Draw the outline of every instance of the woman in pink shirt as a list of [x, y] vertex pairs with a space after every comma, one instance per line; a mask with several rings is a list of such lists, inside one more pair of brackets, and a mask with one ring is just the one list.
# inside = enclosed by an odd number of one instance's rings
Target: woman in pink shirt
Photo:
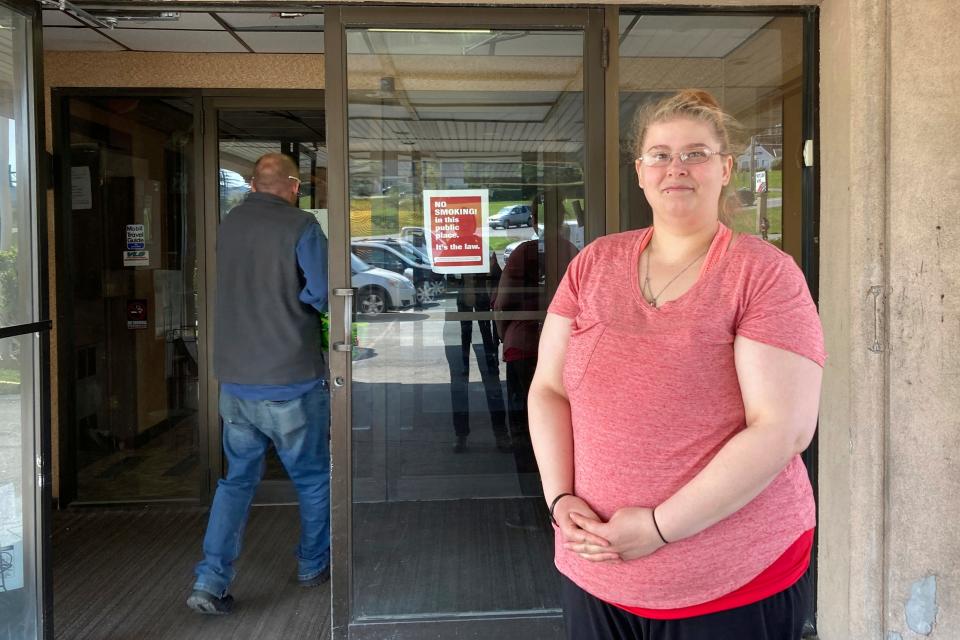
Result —
[[636, 168], [639, 184], [653, 210], [653, 227], [604, 237], [592, 243], [572, 261], [551, 305], [540, 338], [538, 365], [529, 396], [530, 431], [549, 508], [556, 525], [556, 565], [561, 573], [567, 637], [579, 640], [621, 638], [652, 640], [797, 640], [810, 602], [808, 569], [815, 519], [812, 491], [799, 454], [809, 445], [816, 426], [824, 351], [821, 324], [801, 271], [789, 256], [760, 239], [734, 233], [721, 222], [736, 153], [730, 135], [735, 124], [707, 92], [688, 90], [642, 109], [637, 118]]

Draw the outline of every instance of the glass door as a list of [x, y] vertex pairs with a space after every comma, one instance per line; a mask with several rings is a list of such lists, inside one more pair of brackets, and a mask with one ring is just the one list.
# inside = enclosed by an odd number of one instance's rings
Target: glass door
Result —
[[64, 308], [60, 327], [61, 379], [62, 468], [65, 481], [60, 500], [92, 503], [200, 499], [206, 477], [206, 457], [200, 436], [203, 429], [200, 412], [200, 259], [198, 239], [195, 99], [182, 95], [101, 91], [64, 94], [61, 101], [59, 152], [64, 159], [59, 224], [59, 283]]
[[[334, 474], [345, 461], [349, 498], [334, 490], [334, 549], [341, 553], [334, 590], [334, 630], [350, 637], [382, 637], [386, 624], [398, 638], [470, 633], [469, 637], [555, 637], [559, 630], [558, 577], [552, 562], [553, 540], [527, 427], [526, 396], [535, 366], [539, 330], [553, 291], [567, 264], [587, 241], [588, 219], [604, 214], [591, 200], [601, 186], [588, 169], [588, 122], [587, 109], [599, 107], [586, 94], [585, 51], [592, 51], [590, 11], [449, 13], [440, 23], [433, 13], [399, 10], [369, 18], [362, 10], [343, 10], [336, 53], [331, 50], [331, 15], [327, 16], [327, 53], [345, 57], [343, 206], [331, 239], [351, 265], [334, 292], [353, 295], [352, 315], [334, 314], [334, 426]], [[349, 531], [337, 522], [338, 504], [349, 510]]]
[[[314, 214], [327, 234], [327, 154], [322, 90], [285, 95], [275, 92], [268, 98], [243, 98], [213, 97], [204, 99], [205, 131], [216, 133], [206, 138], [207, 193], [208, 211], [216, 212], [207, 221], [215, 226], [207, 230], [211, 243], [208, 247], [208, 255], [215, 255], [214, 244], [217, 224], [247, 196], [254, 165], [259, 157], [267, 153], [283, 153], [291, 156], [300, 168], [299, 175], [301, 179], [299, 207]], [[275, 451], [271, 448], [267, 456], [265, 472], [255, 500], [259, 503], [296, 503], [296, 493]], [[225, 470], [220, 439], [221, 429], [217, 427], [210, 432], [210, 450], [215, 452], [211, 478], [219, 478]], [[218, 405], [218, 388], [212, 387], [210, 397], [210, 424], [219, 425]], [[210, 260], [207, 273], [209, 290], [214, 291], [216, 277], [215, 262]]]
[[33, 640], [51, 632], [51, 590], [47, 525], [50, 501], [49, 384], [48, 368], [50, 319], [40, 288], [45, 286], [45, 254], [38, 243], [45, 229], [43, 204], [38, 185], [46, 185], [37, 172], [37, 159], [44, 146], [38, 132], [37, 83], [35, 52], [39, 50], [39, 17], [32, 3], [0, 2], [0, 164], [3, 170], [0, 180], [0, 637], [21, 640]]

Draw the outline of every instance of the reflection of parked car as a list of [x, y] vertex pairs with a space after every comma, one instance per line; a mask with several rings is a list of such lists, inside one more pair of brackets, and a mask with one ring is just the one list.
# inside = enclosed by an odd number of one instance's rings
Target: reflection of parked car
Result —
[[508, 228], [512, 226], [532, 226], [533, 222], [532, 210], [530, 205], [510, 205], [502, 207], [496, 214], [491, 215], [488, 219], [488, 225], [492, 228]]
[[354, 255], [351, 256], [352, 286], [357, 289], [357, 295], [356, 306], [359, 313], [374, 315], [387, 311], [410, 307], [414, 302], [416, 295], [416, 291], [412, 282], [402, 275], [386, 270], [373, 267]]
[[351, 243], [351, 251], [365, 262], [373, 266], [405, 275], [415, 283], [417, 300], [422, 303], [434, 299], [445, 290], [445, 277], [441, 274], [434, 273], [428, 259], [414, 247], [402, 241], [392, 240], [356, 240]]
[[[577, 250], [582, 250], [584, 245], [584, 230], [582, 226], [579, 226], [575, 220], [565, 220], [564, 238], [568, 240], [575, 246]], [[544, 249], [543, 230], [543, 226], [539, 224], [537, 230], [533, 231], [529, 239], [535, 239], [539, 240], [539, 252], [543, 253]], [[519, 240], [505, 246], [502, 253], [504, 264], [516, 247], [527, 240]]]

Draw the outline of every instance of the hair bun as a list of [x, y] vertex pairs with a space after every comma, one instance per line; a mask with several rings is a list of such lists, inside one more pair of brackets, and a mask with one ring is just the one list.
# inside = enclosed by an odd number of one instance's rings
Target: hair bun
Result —
[[678, 101], [694, 105], [708, 107], [714, 109], [722, 109], [714, 96], [708, 91], [700, 89], [687, 89], [678, 93], [677, 97]]

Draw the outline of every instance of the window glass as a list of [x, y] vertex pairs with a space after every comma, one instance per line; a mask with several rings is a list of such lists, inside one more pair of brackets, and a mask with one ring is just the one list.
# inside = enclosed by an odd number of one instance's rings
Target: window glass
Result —
[[637, 12], [621, 12], [619, 29], [620, 55], [619, 95], [620, 131], [620, 205], [622, 229], [635, 229], [651, 225], [651, 211], [636, 180], [634, 160], [637, 155], [632, 137], [634, 115], [641, 106], [685, 88], [707, 89], [746, 128], [734, 161], [735, 204], [730, 222], [735, 230], [763, 237], [800, 260], [801, 246], [801, 173], [803, 109], [803, 21], [800, 16], [738, 15], [649, 15]]
[[26, 86], [29, 80], [27, 57], [29, 38], [28, 23], [26, 19], [6, 8], [0, 7], [0, 166], [4, 172], [0, 179], [0, 326], [4, 327], [37, 321], [32, 293], [34, 282], [32, 216], [33, 207], [31, 178], [33, 150], [31, 137], [33, 132], [32, 111]]
[[[536, 366], [539, 331], [557, 280], [583, 244], [586, 210], [583, 68], [584, 33], [579, 29], [374, 29], [347, 29], [349, 220], [355, 254], [372, 264], [395, 272], [354, 275], [357, 335], [351, 371], [353, 620], [373, 621], [538, 616], [559, 610], [557, 575], [550, 561], [553, 539], [528, 430], [526, 396]], [[419, 260], [402, 261], [405, 241], [420, 252]], [[356, 244], [377, 243], [377, 259]], [[489, 637], [519, 637], [503, 629]]]
[[[0, 638], [16, 640], [39, 638], [40, 566], [37, 529], [39, 500], [35, 461], [39, 455], [36, 332], [0, 340]], [[0, 326], [6, 327], [38, 321], [37, 310], [35, 248], [34, 155], [36, 151], [32, 142], [34, 131], [31, 60], [32, 28], [30, 20], [0, 5], [0, 166], [4, 167], [0, 181]]]
[[71, 423], [77, 500], [93, 502], [128, 500], [191, 499], [199, 494], [204, 473], [200, 457], [199, 406], [200, 355], [204, 348], [198, 330], [199, 315], [198, 290], [201, 274], [196, 241], [194, 104], [183, 98], [139, 95], [72, 96], [68, 101], [69, 117], [65, 124], [71, 145], [62, 153], [75, 179], [61, 225], [67, 225], [72, 240], [64, 249], [69, 272], [64, 324], [69, 324], [74, 365], [71, 406], [76, 415]]

